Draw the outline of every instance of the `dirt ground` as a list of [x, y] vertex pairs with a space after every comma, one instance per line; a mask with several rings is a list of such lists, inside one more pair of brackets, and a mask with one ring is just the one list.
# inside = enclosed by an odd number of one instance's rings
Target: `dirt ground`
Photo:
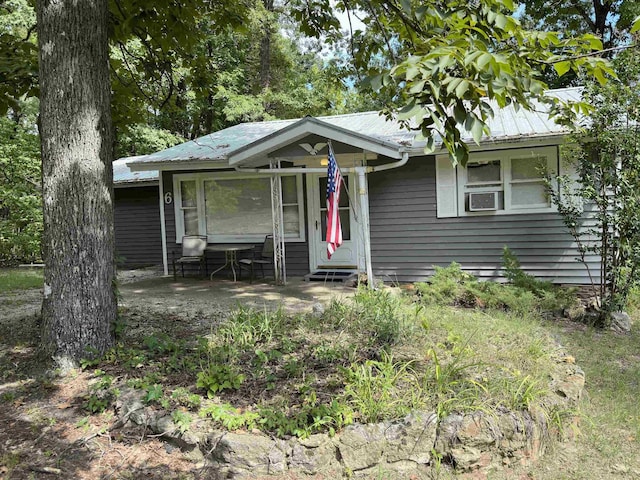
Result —
[[[137, 429], [115, 428], [113, 414], [89, 415], [83, 408], [91, 373], [79, 371], [61, 378], [43, 368], [36, 351], [39, 335], [36, 319], [40, 308], [41, 290], [33, 289], [0, 295], [0, 479], [31, 479], [50, 478], [73, 479], [181, 479], [216, 478], [216, 472], [200, 458], [191, 459], [181, 451]], [[261, 282], [251, 284], [226, 280], [206, 281], [188, 278], [174, 282], [172, 278], [159, 278], [157, 271], [133, 271], [119, 274], [121, 305], [127, 312], [128, 328], [135, 330], [206, 332], [236, 306], [273, 309], [282, 308], [290, 312], [309, 311], [316, 304], [353, 294], [353, 290], [340, 284], [306, 283], [296, 279], [284, 288]], [[171, 319], [172, 325], [155, 324], [166, 320]]]

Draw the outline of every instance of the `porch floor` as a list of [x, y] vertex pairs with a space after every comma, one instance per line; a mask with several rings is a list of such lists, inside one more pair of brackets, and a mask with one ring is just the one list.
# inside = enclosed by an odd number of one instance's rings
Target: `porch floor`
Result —
[[174, 282], [172, 277], [158, 277], [124, 284], [119, 288], [122, 298], [120, 305], [127, 308], [147, 308], [183, 316], [216, 316], [221, 315], [238, 306], [261, 309], [265, 308], [272, 309], [282, 308], [286, 311], [294, 313], [310, 312], [315, 303], [325, 303], [334, 298], [342, 298], [353, 295], [356, 289], [337, 282], [305, 282], [302, 277], [289, 279], [286, 286], [277, 286], [270, 282], [235, 282], [224, 279], [204, 280], [192, 277], [180, 278]]

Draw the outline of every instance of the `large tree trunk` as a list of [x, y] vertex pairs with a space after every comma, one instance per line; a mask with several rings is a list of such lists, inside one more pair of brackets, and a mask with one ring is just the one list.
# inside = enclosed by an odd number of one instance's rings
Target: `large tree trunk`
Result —
[[263, 26], [263, 34], [260, 45], [260, 86], [262, 91], [270, 86], [271, 74], [271, 45], [272, 27], [271, 22], [272, 18], [271, 14], [274, 10], [274, 0], [263, 0], [263, 4], [267, 13], [265, 22]]
[[107, 22], [108, 9], [107, 0], [38, 0], [37, 19], [40, 51], [40, 126], [42, 161], [44, 223], [43, 254], [45, 265], [42, 348], [63, 367], [74, 365], [78, 359], [103, 353], [113, 344], [112, 323], [116, 319], [117, 306], [114, 288], [115, 267], [114, 262], [113, 201], [112, 177], [113, 139], [110, 109]]

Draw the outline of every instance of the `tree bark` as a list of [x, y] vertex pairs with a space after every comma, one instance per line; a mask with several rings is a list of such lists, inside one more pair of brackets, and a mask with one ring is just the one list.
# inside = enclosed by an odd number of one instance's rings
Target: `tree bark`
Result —
[[110, 107], [107, 22], [108, 8], [107, 0], [38, 0], [37, 15], [40, 57], [40, 126], [43, 184], [43, 191], [45, 284], [42, 312], [42, 349], [64, 368], [75, 365], [79, 359], [104, 353], [113, 343], [112, 324], [116, 318], [117, 306], [114, 284], [115, 271], [114, 254], [112, 165], [113, 157], [113, 136]]
[[263, 0], [263, 4], [267, 13], [263, 28], [263, 34], [260, 45], [260, 86], [263, 91], [270, 86], [271, 74], [271, 35], [272, 37], [271, 15], [274, 10], [274, 0]]

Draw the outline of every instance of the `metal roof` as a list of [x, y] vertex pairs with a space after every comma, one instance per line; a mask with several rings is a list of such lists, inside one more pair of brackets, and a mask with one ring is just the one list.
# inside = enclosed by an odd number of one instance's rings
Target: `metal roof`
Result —
[[[130, 158], [127, 162], [135, 168], [167, 163], [193, 161], [206, 161], [226, 167], [229, 155], [267, 137], [271, 136], [302, 119], [291, 119], [239, 124], [150, 155]], [[488, 101], [495, 113], [494, 117], [487, 122], [491, 132], [482, 138], [481, 143], [514, 142], [534, 138], [560, 136], [568, 133], [568, 129], [554, 122], [545, 111], [544, 104], [534, 104], [534, 110], [526, 110], [513, 105], [500, 109], [495, 101]], [[330, 125], [389, 144], [397, 145], [398, 149], [409, 150], [414, 154], [419, 154], [424, 146], [424, 142], [415, 140], [416, 132], [404, 129], [396, 119], [388, 120], [377, 111], [351, 114], [317, 117], [318, 120]], [[548, 91], [548, 95], [567, 101], [580, 101], [582, 86]], [[469, 133], [462, 131], [462, 138], [470, 144], [474, 141]]]
[[135, 184], [157, 182], [158, 180], [158, 171], [137, 171], [133, 172], [127, 165], [127, 162], [136, 161], [144, 157], [143, 155], [137, 156], [126, 157], [113, 161], [113, 180], [115, 186], [122, 186], [130, 184]]

